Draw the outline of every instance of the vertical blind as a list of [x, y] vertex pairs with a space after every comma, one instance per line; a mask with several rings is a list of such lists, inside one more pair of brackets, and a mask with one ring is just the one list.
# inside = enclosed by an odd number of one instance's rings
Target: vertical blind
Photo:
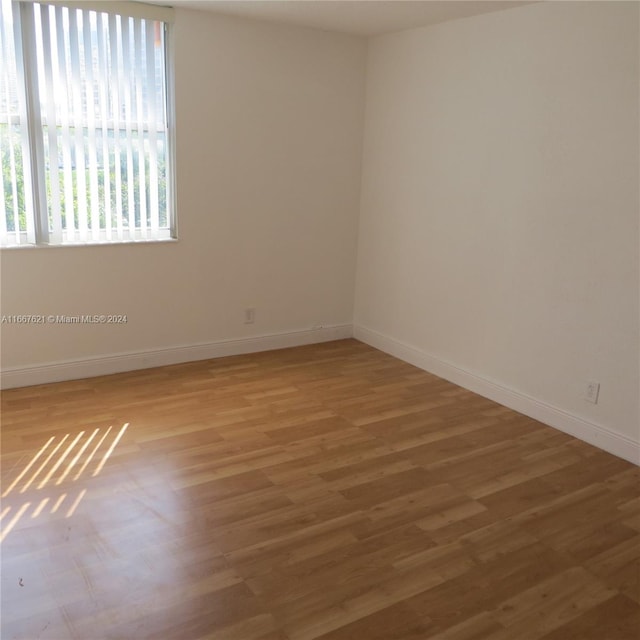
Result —
[[[1, 34], [3, 60], [12, 62], [3, 66], [3, 94], [0, 141], [3, 163], [4, 205], [0, 230], [4, 245], [33, 241], [33, 226], [38, 240], [53, 244], [124, 241], [168, 238], [171, 234], [170, 189], [165, 54], [165, 24], [158, 20], [42, 3], [17, 4], [2, 0]], [[29, 209], [40, 209], [40, 216], [29, 214]], [[26, 85], [23, 105], [20, 84]], [[21, 56], [20, 39], [25, 42]]]
[[2, 170], [0, 177], [3, 197], [0, 201], [0, 244], [19, 244], [35, 242], [34, 215], [26, 215], [27, 211], [34, 212], [32, 184], [29, 159], [30, 155], [24, 87], [24, 67], [22, 57], [21, 33], [17, 22], [13, 18], [11, 1], [2, 0], [0, 20], [0, 53], [2, 61], [0, 65], [0, 158], [2, 162]]

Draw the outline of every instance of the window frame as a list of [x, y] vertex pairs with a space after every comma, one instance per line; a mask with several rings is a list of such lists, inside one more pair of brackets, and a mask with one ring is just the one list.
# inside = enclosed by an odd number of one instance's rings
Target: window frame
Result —
[[[24, 101], [23, 109], [25, 113], [29, 158], [22, 161], [29, 166], [24, 168], [25, 205], [27, 217], [31, 216], [34, 240], [29, 240], [29, 224], [26, 231], [20, 231], [21, 240], [19, 244], [0, 244], [0, 250], [113, 246], [164, 243], [174, 242], [178, 240], [176, 185], [175, 83], [174, 64], [174, 8], [137, 2], [112, 0], [85, 2], [74, 0], [11, 0], [13, 14], [18, 23], [14, 28], [16, 63], [23, 67], [18, 69], [18, 89]], [[117, 15], [159, 21], [163, 24], [166, 131], [166, 198], [168, 235], [161, 237], [142, 237], [138, 229], [129, 233], [135, 237], [108, 239], [106, 229], [99, 229], [100, 239], [51, 242], [49, 231], [49, 218], [45, 179], [43, 170], [45, 158], [42, 129], [37, 68], [36, 33], [34, 23], [33, 4]], [[32, 203], [33, 211], [29, 212], [27, 203]]]

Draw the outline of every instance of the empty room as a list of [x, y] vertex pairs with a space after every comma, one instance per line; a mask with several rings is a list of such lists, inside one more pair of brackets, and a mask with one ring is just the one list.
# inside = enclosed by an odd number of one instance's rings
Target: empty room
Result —
[[97, 2], [0, 0], [1, 314], [0, 638], [6, 640], [640, 640], [640, 6], [639, 2], [326, 0]]

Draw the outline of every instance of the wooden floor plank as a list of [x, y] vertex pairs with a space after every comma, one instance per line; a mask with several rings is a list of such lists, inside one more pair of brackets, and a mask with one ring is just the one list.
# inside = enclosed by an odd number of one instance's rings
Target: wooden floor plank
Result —
[[0, 636], [4, 639], [325, 640], [640, 640], [640, 470], [631, 464], [351, 339], [335, 342], [6, 391], [2, 395], [2, 426], [0, 527], [2, 575]]

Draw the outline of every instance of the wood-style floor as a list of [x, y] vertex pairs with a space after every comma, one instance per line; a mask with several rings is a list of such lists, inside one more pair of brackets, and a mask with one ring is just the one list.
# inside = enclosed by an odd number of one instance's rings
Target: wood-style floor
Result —
[[274, 352], [228, 358], [4, 392], [2, 410], [2, 639], [312, 640], [637, 640], [640, 636], [640, 480], [637, 467], [355, 341], [349, 340]]

